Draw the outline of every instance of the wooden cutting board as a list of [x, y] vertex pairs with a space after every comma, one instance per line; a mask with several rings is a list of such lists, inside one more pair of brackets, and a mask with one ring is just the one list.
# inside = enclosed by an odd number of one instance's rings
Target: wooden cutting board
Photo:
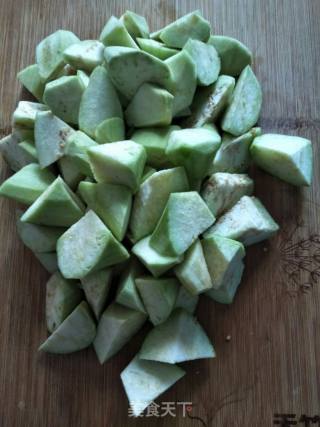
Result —
[[[253, 427], [273, 425], [275, 412], [293, 414], [297, 423], [303, 414], [310, 416], [320, 415], [320, 301], [319, 153], [320, 75], [320, 0], [202, 0], [150, 1], [50, 0], [0, 0], [0, 131], [2, 137], [10, 132], [10, 116], [22, 94], [15, 75], [20, 69], [34, 62], [35, 45], [45, 36], [59, 28], [70, 29], [83, 39], [96, 38], [108, 17], [113, 14], [118, 16], [128, 8], [146, 16], [153, 30], [198, 7], [211, 22], [215, 32], [237, 37], [251, 48], [255, 57], [255, 70], [264, 90], [264, 102], [260, 124], [263, 130], [304, 136], [313, 140], [315, 159], [314, 183], [311, 189], [300, 190], [287, 185], [257, 170], [250, 171], [256, 182], [256, 192], [281, 227], [279, 234], [270, 241], [248, 249], [244, 279], [233, 306], [225, 307], [203, 298], [198, 309], [198, 317], [215, 345], [218, 358], [185, 364], [187, 375], [158, 400], [162, 416], [167, 402], [172, 402], [176, 416], [129, 418], [127, 400], [118, 375], [138, 350], [146, 330], [109, 363], [101, 367], [91, 349], [73, 355], [62, 357], [39, 354], [36, 349], [46, 336], [44, 309], [47, 274], [18, 239], [15, 227], [15, 203], [0, 199], [0, 427], [143, 426], [199, 426]], [[192, 410], [183, 418], [182, 402], [192, 402]], [[0, 160], [1, 181], [9, 175], [8, 167]]]

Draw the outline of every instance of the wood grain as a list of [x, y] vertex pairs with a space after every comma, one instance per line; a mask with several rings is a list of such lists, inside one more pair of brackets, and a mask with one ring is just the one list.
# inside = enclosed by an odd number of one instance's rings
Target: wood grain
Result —
[[[9, 131], [11, 114], [20, 96], [20, 87], [15, 77], [18, 70], [34, 61], [35, 46], [46, 35], [59, 28], [71, 29], [82, 38], [95, 38], [110, 14], [120, 15], [127, 8], [147, 16], [153, 30], [198, 7], [211, 22], [215, 32], [238, 37], [254, 51], [255, 69], [264, 89], [264, 104], [260, 123], [264, 130], [305, 136], [313, 141], [315, 156], [314, 184], [310, 190], [297, 190], [258, 171], [251, 170], [256, 182], [256, 192], [282, 227], [277, 237], [266, 243], [250, 248], [246, 260], [246, 273], [235, 302], [231, 307], [223, 307], [204, 298], [197, 313], [217, 349], [217, 359], [186, 364], [187, 376], [158, 400], [163, 401], [193, 401], [192, 415], [203, 420], [183, 418], [180, 409], [175, 417], [133, 419], [128, 417], [127, 401], [118, 376], [139, 348], [143, 333], [108, 364], [100, 367], [91, 349], [71, 356], [60, 357], [38, 354], [38, 344], [46, 337], [44, 313], [45, 285], [47, 275], [29, 251], [22, 246], [17, 237], [14, 218], [15, 204], [5, 200], [0, 201], [0, 426], [46, 427], [101, 426], [214, 426], [243, 427], [272, 426], [274, 412], [320, 415], [320, 318], [319, 211], [320, 199], [319, 186], [320, 42], [320, 0], [202, 0], [150, 1], [52, 0], [0, 0], [0, 127], [2, 136]], [[8, 176], [8, 169], [1, 160], [1, 180]], [[224, 339], [228, 335], [232, 336], [229, 342]]]

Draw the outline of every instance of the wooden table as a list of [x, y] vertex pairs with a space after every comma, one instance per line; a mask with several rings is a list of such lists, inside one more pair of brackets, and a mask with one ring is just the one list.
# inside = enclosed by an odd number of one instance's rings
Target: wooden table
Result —
[[[258, 171], [251, 171], [256, 180], [256, 192], [281, 226], [281, 232], [272, 240], [248, 249], [245, 276], [235, 302], [230, 308], [202, 299], [198, 314], [216, 348], [218, 358], [186, 364], [187, 375], [157, 402], [192, 402], [193, 408], [188, 417], [183, 418], [181, 406], [176, 406], [176, 417], [154, 417], [135, 419], [128, 417], [128, 404], [118, 375], [138, 350], [143, 338], [143, 333], [110, 362], [101, 367], [91, 349], [73, 355], [62, 357], [39, 354], [36, 349], [46, 336], [44, 309], [46, 273], [30, 253], [18, 240], [15, 228], [15, 203], [0, 199], [0, 427], [143, 426], [190, 426], [263, 427], [273, 425], [274, 413], [293, 413], [298, 421], [301, 415], [320, 416], [320, 272], [319, 187], [320, 41], [320, 0], [214, 0], [138, 1], [63, 0], [0, 0], [0, 117], [1, 137], [10, 132], [10, 117], [20, 96], [20, 86], [15, 77], [18, 70], [34, 62], [35, 45], [45, 36], [59, 28], [70, 29], [84, 39], [95, 38], [109, 16], [130, 9], [147, 16], [153, 30], [198, 7], [211, 22], [215, 32], [238, 37], [254, 51], [255, 69], [264, 91], [264, 104], [260, 123], [264, 130], [304, 136], [313, 140], [315, 159], [315, 172], [313, 188], [300, 191]], [[8, 170], [1, 159], [1, 180], [8, 176]]]

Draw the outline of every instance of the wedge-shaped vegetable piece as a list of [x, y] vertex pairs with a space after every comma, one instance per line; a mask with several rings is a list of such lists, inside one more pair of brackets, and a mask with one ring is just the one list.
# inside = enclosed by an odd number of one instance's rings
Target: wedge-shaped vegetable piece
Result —
[[160, 38], [167, 46], [171, 47], [182, 48], [189, 39], [193, 39], [200, 40], [206, 42], [210, 35], [210, 23], [202, 17], [201, 12], [197, 10], [186, 15], [171, 23], [161, 30]]
[[243, 245], [239, 242], [223, 237], [213, 235], [211, 237], [203, 239], [202, 242], [203, 250], [212, 282], [212, 289], [207, 292], [207, 295], [219, 302], [224, 303], [231, 303], [238, 287], [240, 283], [244, 267], [242, 260], [246, 254]]
[[163, 89], [156, 85], [147, 83], [144, 83], [138, 90], [128, 106], [125, 113], [126, 120], [129, 126], [137, 127], [160, 126], [166, 126], [170, 124], [172, 119], [173, 100], [174, 98], [167, 90]]
[[35, 122], [36, 114], [41, 111], [46, 111], [49, 109], [46, 105], [39, 103], [27, 101], [19, 101], [18, 106], [14, 112], [12, 118], [13, 126], [23, 126], [33, 128]]
[[84, 132], [80, 131], [76, 131], [69, 136], [66, 142], [65, 151], [65, 155], [72, 160], [81, 172], [86, 176], [93, 177], [93, 175], [90, 164], [89, 160], [88, 149], [92, 147], [99, 146], [94, 140], [87, 136]]
[[172, 193], [169, 198], [166, 207], [150, 240], [150, 245], [161, 254], [168, 256], [178, 256], [183, 254], [192, 244], [197, 238], [201, 234], [213, 224], [215, 220], [209, 209], [203, 200], [197, 192], [193, 191], [189, 192]]
[[220, 59], [216, 50], [212, 45], [203, 42], [195, 39], [189, 39], [183, 48], [190, 55], [196, 66], [197, 82], [199, 85], [206, 86], [213, 84], [217, 79], [219, 75], [221, 66]]
[[134, 38], [141, 37], [148, 38], [149, 36], [149, 28], [148, 24], [146, 20], [143, 16], [137, 14], [131, 11], [127, 10], [121, 17], [120, 20], [125, 26], [130, 35]]
[[92, 209], [109, 228], [116, 238], [120, 241], [124, 238], [128, 224], [131, 210], [132, 200], [132, 196], [130, 191], [127, 187], [120, 185], [105, 183], [92, 183], [84, 181], [80, 183], [78, 190], [81, 197], [90, 209]]
[[242, 174], [216, 173], [211, 175], [209, 179], [204, 184], [201, 191], [201, 195], [214, 216], [218, 217], [224, 212], [230, 209], [239, 201], [241, 197], [246, 195], [250, 196], [252, 194], [254, 185], [253, 180], [248, 175]]
[[19, 140], [16, 135], [11, 134], [0, 140], [0, 152], [8, 165], [12, 170], [16, 172], [25, 166], [31, 163], [34, 163], [34, 158], [27, 153], [19, 145]]
[[237, 77], [247, 65], [251, 65], [252, 61], [252, 54], [250, 50], [242, 43], [238, 40], [231, 37], [218, 35], [214, 35], [209, 38], [208, 44], [214, 46], [218, 53], [221, 60], [221, 73]]
[[51, 274], [55, 273], [58, 269], [57, 255], [56, 252], [34, 252], [34, 254], [43, 267]]
[[275, 222], [262, 204], [259, 199], [255, 197], [243, 196], [232, 208], [219, 218], [217, 222], [205, 233], [205, 237], [209, 237], [213, 235], [217, 235], [240, 241], [247, 246], [269, 238], [275, 234], [278, 231], [279, 227]]
[[50, 111], [42, 112], [37, 114], [35, 122], [35, 143], [39, 159], [40, 166], [44, 168], [55, 162], [64, 155], [64, 149], [68, 137], [75, 131], [67, 124], [56, 116]]
[[175, 303], [174, 308], [181, 308], [192, 314], [195, 312], [199, 299], [199, 295], [194, 295], [189, 292], [185, 287], [181, 285], [178, 292], [177, 298]]
[[23, 141], [18, 144], [19, 146], [25, 154], [26, 156], [30, 156], [33, 160], [35, 164], [36, 163], [38, 162], [38, 157], [36, 148], [33, 142], [26, 140], [24, 141]]
[[185, 375], [185, 371], [175, 365], [143, 360], [136, 356], [122, 372], [121, 375], [121, 379], [134, 415], [139, 416], [149, 404], [153, 402], [157, 397], [163, 393]]
[[146, 82], [158, 84], [167, 88], [168, 82], [171, 77], [168, 65], [157, 58], [145, 52], [136, 49], [121, 47], [107, 47], [105, 50], [105, 58], [107, 63], [107, 67], [109, 75], [119, 92], [121, 92], [129, 101], [134, 95], [142, 84]]
[[25, 140], [35, 141], [34, 140], [34, 128], [18, 125], [13, 125], [12, 128], [12, 135], [16, 138], [17, 142], [21, 142]]
[[274, 134], [266, 134], [255, 138], [250, 150], [253, 159], [256, 164], [264, 170], [288, 183], [298, 186], [307, 186], [311, 185], [312, 177], [312, 165], [313, 161], [311, 141], [307, 139], [299, 137]]
[[45, 81], [50, 79], [56, 76], [63, 68], [65, 64], [63, 57], [63, 53], [66, 48], [71, 45], [80, 41], [76, 35], [69, 31], [63, 30], [58, 30], [48, 36], [39, 43], [36, 48], [36, 59], [39, 69], [39, 73], [42, 80]]
[[96, 333], [96, 327], [88, 305], [85, 301], [81, 302], [39, 348], [39, 350], [51, 353], [64, 354], [75, 352], [88, 347], [94, 340]]
[[135, 242], [152, 233], [154, 230], [162, 214], [171, 193], [182, 192], [188, 191], [189, 187], [188, 180], [185, 171], [182, 167], [177, 167], [170, 169], [163, 170], [153, 173], [148, 179], [144, 181], [135, 197], [133, 207], [130, 223], [130, 228], [132, 240]]
[[197, 82], [196, 67], [190, 55], [185, 51], [181, 51], [181, 52], [169, 58], [164, 62], [168, 67], [171, 74], [171, 78], [165, 87], [174, 95], [173, 110], [173, 116], [191, 105], [196, 88]]
[[25, 88], [36, 98], [41, 101], [45, 86], [45, 83], [41, 79], [39, 72], [39, 68], [37, 64], [33, 64], [28, 66], [19, 72], [17, 76], [18, 79]]
[[168, 142], [166, 153], [170, 161], [177, 166], [184, 166], [189, 178], [194, 179], [202, 179], [207, 175], [215, 153], [219, 146], [221, 141], [220, 134], [215, 130], [200, 128], [194, 129], [184, 129], [175, 131], [171, 133]]
[[59, 227], [49, 227], [23, 222], [20, 219], [23, 214], [23, 211], [19, 210], [17, 212], [17, 229], [19, 236], [24, 244], [30, 249], [34, 252], [43, 253], [50, 252], [54, 252], [56, 249], [56, 244], [58, 239], [63, 233], [66, 229]]
[[166, 155], [166, 148], [168, 143], [168, 139], [172, 131], [181, 129], [179, 128], [181, 127], [174, 125], [168, 127], [139, 129], [135, 130], [131, 137], [132, 140], [140, 144], [145, 148], [147, 156], [147, 163], [153, 167], [158, 168], [169, 167], [170, 163]]
[[157, 170], [153, 168], [150, 166], [146, 165], [144, 169], [143, 174], [141, 180], [141, 184], [157, 171]]
[[67, 230], [59, 239], [57, 244], [58, 262], [60, 270], [65, 278], [81, 279], [90, 273], [121, 262], [129, 258], [127, 250], [114, 237], [110, 231], [93, 211], [90, 210], [76, 223]]
[[94, 68], [102, 64], [104, 60], [104, 50], [105, 46], [100, 41], [96, 40], [83, 40], [68, 47], [63, 53], [63, 57], [66, 62], [76, 69], [84, 70], [90, 72], [94, 70]]
[[259, 117], [262, 103], [262, 93], [260, 85], [250, 66], [246, 66], [241, 73], [232, 96], [232, 100], [225, 113], [222, 119], [221, 126], [224, 131], [236, 136], [242, 135], [255, 125]]
[[161, 275], [167, 271], [175, 265], [179, 263], [183, 260], [183, 256], [165, 256], [161, 254], [151, 247], [150, 242], [150, 235], [137, 243], [133, 246], [132, 251], [154, 276], [157, 277]]
[[143, 38], [137, 38], [137, 42], [140, 48], [144, 51], [162, 60], [165, 60], [179, 52], [178, 50], [167, 47], [166, 45], [155, 40]]
[[41, 169], [38, 164], [33, 163], [24, 167], [6, 180], [0, 187], [0, 196], [8, 197], [26, 205], [31, 205], [49, 186], [55, 179], [55, 177], [48, 169]]
[[117, 184], [121, 184], [126, 186], [135, 192], [139, 187], [146, 160], [146, 153], [144, 148], [141, 145], [129, 140], [119, 142], [103, 144], [88, 150], [91, 166], [95, 179], [99, 182], [107, 182]]
[[63, 76], [46, 84], [45, 90], [43, 96], [43, 100], [50, 108], [53, 113], [64, 121], [75, 125], [78, 124], [79, 111], [82, 95], [85, 89], [85, 86], [81, 78], [76, 75], [74, 76]]
[[122, 141], [125, 139], [125, 125], [123, 119], [119, 117], [114, 117], [105, 120], [98, 125], [95, 131], [95, 138], [98, 143], [104, 143]]
[[53, 226], [67, 227], [78, 221], [83, 216], [84, 210], [84, 206], [80, 200], [64, 182], [61, 177], [58, 177], [36, 200], [27, 210], [21, 218], [21, 222], [29, 222], [42, 225]]
[[138, 289], [145, 307], [149, 316], [151, 322], [155, 325], [157, 325], [165, 321], [170, 315], [173, 309], [177, 296], [179, 288], [179, 284], [176, 279], [172, 278], [155, 279], [154, 277], [145, 277], [137, 278], [135, 282]]
[[58, 168], [65, 183], [74, 191], [76, 190], [80, 182], [84, 179], [85, 179], [85, 175], [83, 175], [76, 164], [72, 158], [65, 156], [58, 160]]
[[76, 307], [83, 300], [83, 294], [76, 281], [68, 280], [62, 277], [61, 272], [55, 272], [50, 278], [46, 285], [46, 314], [47, 330], [51, 333], [58, 328], [65, 319]]
[[81, 279], [82, 288], [85, 294], [87, 300], [89, 304], [95, 315], [96, 319], [99, 319], [103, 311], [106, 304], [111, 284], [112, 272], [112, 268], [107, 268], [89, 274]]
[[116, 117], [122, 118], [122, 110], [118, 96], [106, 70], [103, 66], [97, 66], [90, 76], [90, 81], [88, 86], [84, 92], [81, 100], [79, 114], [79, 128], [93, 138], [95, 137], [95, 132], [98, 126], [105, 120], [109, 118]]
[[117, 303], [129, 308], [145, 313], [146, 311], [141, 300], [140, 296], [136, 287], [135, 280], [137, 277], [142, 275], [144, 269], [141, 265], [137, 260], [132, 260], [128, 267], [124, 270], [120, 277], [117, 295], [115, 300]]
[[151, 330], [146, 337], [142, 345], [139, 355], [141, 359], [173, 364], [192, 360], [215, 357], [215, 351], [210, 341], [202, 327], [194, 317], [186, 311], [182, 309], [177, 309], [172, 314], [165, 322]]
[[242, 173], [246, 171], [250, 164], [250, 146], [255, 137], [261, 134], [261, 129], [257, 127], [250, 130], [250, 131], [238, 137], [235, 137], [225, 132], [222, 137], [222, 143], [214, 158], [210, 171], [212, 173], [219, 172], [238, 173]]
[[111, 16], [107, 22], [101, 33], [100, 37], [100, 41], [106, 46], [122, 46], [132, 48], [138, 48], [134, 40], [129, 33], [122, 21], [114, 16]]
[[174, 271], [179, 280], [182, 284], [188, 291], [194, 295], [196, 295], [206, 291], [213, 287], [204, 256], [201, 244], [198, 238], [193, 244], [187, 251], [185, 255], [184, 259], [182, 263], [175, 267]]
[[185, 120], [184, 125], [187, 127], [201, 127], [207, 123], [215, 122], [227, 106], [231, 98], [232, 93], [235, 86], [235, 79], [229, 76], [221, 75], [215, 83], [207, 87], [199, 87], [195, 94], [191, 108], [191, 116]]
[[89, 75], [85, 72], [81, 70], [77, 70], [76, 74], [79, 79], [84, 87], [85, 88], [87, 88], [89, 84], [90, 80], [90, 79]]
[[146, 314], [140, 312], [120, 305], [120, 304], [113, 303], [105, 310], [101, 317], [98, 325], [97, 332], [93, 345], [100, 363], [104, 363], [121, 350], [124, 345], [135, 335], [145, 322], [147, 318]]

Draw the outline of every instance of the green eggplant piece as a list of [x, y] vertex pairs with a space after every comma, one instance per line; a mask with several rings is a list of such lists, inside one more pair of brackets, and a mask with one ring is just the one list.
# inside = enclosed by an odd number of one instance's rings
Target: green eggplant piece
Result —
[[145, 148], [147, 156], [147, 164], [155, 168], [163, 168], [172, 166], [167, 158], [166, 154], [166, 150], [170, 134], [175, 130], [179, 130], [180, 126], [172, 125], [171, 126], [159, 128], [155, 127], [136, 129], [132, 135], [131, 138], [133, 141], [140, 144]]
[[43, 111], [48, 111], [48, 106], [43, 104], [34, 102], [26, 101], [19, 101], [18, 106], [13, 114], [12, 119], [13, 126], [20, 126], [30, 128], [34, 128], [35, 121], [37, 113]]
[[298, 186], [310, 186], [312, 180], [313, 158], [311, 141], [307, 139], [299, 137], [273, 134], [265, 134], [255, 138], [250, 148], [250, 152], [254, 162], [260, 167], [271, 174], [288, 183]]
[[74, 191], [77, 189], [79, 184], [85, 177], [81, 172], [78, 167], [75, 163], [74, 160], [69, 157], [64, 156], [58, 160], [57, 165], [63, 179], [70, 189]]
[[177, 298], [175, 303], [174, 308], [180, 308], [185, 310], [192, 315], [195, 311], [198, 304], [199, 299], [199, 295], [194, 295], [189, 292], [185, 287], [181, 285], [178, 292]]
[[147, 53], [137, 49], [115, 46], [105, 48], [105, 57], [108, 73], [114, 84], [119, 92], [122, 93], [127, 100], [131, 100], [131, 99], [143, 83], [153, 83], [164, 87], [170, 91], [167, 87], [171, 78], [170, 69], [166, 63]]
[[197, 192], [191, 191], [190, 192], [172, 193], [169, 198], [165, 209], [150, 239], [150, 246], [161, 254], [168, 256], [178, 256], [183, 254], [192, 244], [197, 238], [201, 234], [213, 224], [215, 220], [209, 209], [203, 200]]
[[125, 269], [121, 275], [119, 280], [118, 289], [115, 301], [119, 304], [124, 306], [141, 312], [146, 314], [146, 311], [144, 307], [135, 284], [135, 279], [143, 273], [143, 269], [140, 263], [133, 259], [129, 266]]
[[125, 124], [123, 119], [119, 117], [113, 117], [105, 120], [98, 125], [95, 131], [95, 138], [98, 143], [102, 144], [112, 142], [116, 142], [125, 140]]
[[198, 238], [193, 244], [187, 251], [184, 258], [183, 262], [174, 268], [174, 271], [177, 277], [182, 284], [191, 294], [196, 295], [204, 292], [212, 288], [212, 284], [207, 265], [204, 256], [201, 243]]
[[152, 175], [156, 172], [157, 172], [156, 169], [155, 169], [150, 166], [146, 165], [144, 169], [143, 174], [141, 180], [141, 184], [145, 181]]
[[39, 43], [36, 48], [36, 61], [39, 68], [39, 73], [42, 81], [46, 81], [55, 77], [62, 70], [65, 65], [63, 54], [64, 50], [71, 45], [80, 41], [78, 37], [70, 31], [62, 30], [58, 30], [48, 36]]
[[155, 325], [157, 325], [165, 321], [170, 315], [173, 309], [177, 296], [179, 288], [179, 284], [177, 280], [173, 278], [165, 278], [159, 279], [145, 276], [136, 279], [135, 282], [151, 322]]
[[137, 91], [128, 106], [125, 112], [126, 121], [129, 126], [138, 127], [165, 126], [170, 125], [172, 118], [173, 101], [174, 97], [167, 90], [163, 89], [156, 85], [147, 83], [144, 83]]
[[215, 122], [230, 102], [235, 85], [235, 79], [232, 77], [224, 75], [220, 75], [215, 83], [207, 87], [198, 87], [191, 106], [191, 116], [186, 119], [183, 123], [184, 127], [201, 127], [205, 124]]
[[173, 364], [197, 359], [212, 358], [216, 356], [214, 349], [208, 337], [196, 318], [183, 309], [176, 309], [168, 319], [162, 324], [157, 326], [150, 331], [143, 342], [139, 355], [141, 359]]
[[81, 279], [91, 273], [124, 261], [129, 258], [129, 254], [123, 245], [117, 241], [110, 231], [93, 211], [89, 210], [82, 218], [68, 229], [59, 239], [57, 243], [58, 264], [61, 272], [64, 277], [68, 279]]
[[74, 129], [57, 117], [50, 111], [45, 111], [37, 114], [35, 122], [35, 144], [39, 159], [39, 163], [42, 168], [44, 168], [59, 160], [64, 154], [64, 150], [68, 137], [74, 132]]
[[142, 50], [156, 57], [161, 60], [165, 60], [179, 52], [179, 50], [170, 48], [168, 47], [163, 43], [161, 43], [155, 40], [143, 38], [137, 38], [137, 42], [141, 50]]
[[243, 244], [234, 240], [216, 235], [211, 236], [202, 240], [203, 251], [212, 282], [212, 288], [206, 294], [215, 300], [222, 303], [230, 303], [232, 302], [237, 289], [241, 281], [242, 274], [244, 269], [243, 263], [243, 259], [245, 255], [245, 250]]
[[133, 254], [137, 256], [140, 260], [152, 274], [153, 276], [158, 277], [164, 273], [183, 260], [183, 256], [165, 256], [161, 254], [151, 247], [150, 242], [151, 235], [144, 238], [135, 244], [132, 249]]
[[28, 222], [41, 225], [64, 227], [70, 226], [80, 219], [84, 213], [84, 206], [80, 200], [64, 182], [61, 177], [57, 177], [50, 185], [36, 200], [26, 211], [21, 218], [21, 222]]
[[30, 156], [30, 159], [33, 159], [33, 163], [38, 163], [38, 156], [36, 148], [33, 142], [26, 140], [19, 143], [18, 144], [19, 146], [25, 154], [26, 156]]
[[97, 329], [97, 333], [93, 345], [100, 363], [103, 364], [122, 349], [124, 345], [128, 343], [131, 339], [139, 330], [145, 322], [147, 318], [145, 314], [120, 305], [115, 303], [113, 303], [104, 311], [100, 319]]
[[179, 48], [183, 48], [186, 43], [189, 39], [193, 39], [202, 41], [206, 42], [209, 38], [210, 34], [210, 23], [202, 17], [201, 12], [197, 10], [181, 17], [168, 25], [161, 30], [159, 37], [168, 47]]
[[90, 209], [94, 211], [111, 231], [116, 238], [120, 241], [124, 238], [128, 225], [132, 203], [132, 196], [130, 191], [127, 187], [120, 185], [105, 183], [92, 183], [84, 181], [80, 183], [78, 190], [81, 197]]
[[166, 150], [166, 154], [170, 161], [176, 166], [184, 166], [188, 176], [192, 181], [202, 179], [207, 175], [213, 160], [215, 152], [218, 150], [221, 140], [219, 133], [214, 129], [197, 128], [177, 130], [170, 134]]
[[100, 41], [96, 40], [84, 40], [77, 43], [73, 44], [63, 51], [63, 56], [64, 60], [76, 69], [84, 70], [90, 73], [98, 66], [103, 64], [104, 58], [104, 50], [105, 46]]
[[221, 126], [224, 131], [230, 133], [235, 136], [239, 136], [249, 131], [256, 123], [259, 117], [262, 104], [262, 91], [259, 83], [250, 66], [246, 66], [241, 73], [237, 81], [230, 104], [222, 117]]
[[256, 127], [247, 132], [239, 137], [235, 137], [229, 134], [225, 133], [222, 136], [222, 142], [220, 147], [215, 156], [210, 169], [210, 173], [222, 172], [233, 173], [243, 173], [249, 168], [250, 162], [250, 147], [255, 137], [261, 134], [261, 128]]
[[55, 176], [47, 169], [41, 169], [39, 165], [35, 163], [25, 166], [5, 181], [0, 187], [0, 196], [7, 197], [27, 205], [31, 205], [50, 185], [55, 180]]
[[186, 50], [191, 57], [194, 62], [196, 67], [197, 81], [198, 85], [204, 86], [208, 86], [212, 84], [217, 80], [220, 73], [221, 64], [220, 59], [216, 50], [212, 45], [203, 42], [199, 40], [193, 39], [189, 39], [185, 45], [184, 45], [183, 49]]
[[84, 132], [92, 138], [94, 138], [97, 127], [105, 120], [109, 118], [116, 117], [122, 118], [122, 108], [116, 91], [110, 79], [109, 74], [103, 66], [97, 66], [90, 76], [89, 84], [82, 96], [79, 113], [79, 129]]
[[83, 300], [60, 325], [38, 349], [41, 351], [58, 354], [66, 354], [75, 352], [86, 348], [92, 344], [96, 334], [96, 326], [91, 314], [88, 304]]
[[164, 64], [168, 66], [171, 76], [166, 85], [166, 89], [174, 95], [173, 108], [173, 116], [175, 116], [183, 110], [191, 105], [197, 86], [197, 80], [196, 67], [191, 57], [186, 51], [182, 50], [182, 51], [164, 61]]
[[132, 48], [138, 48], [134, 40], [129, 33], [126, 27], [122, 21], [114, 16], [111, 16], [105, 25], [100, 35], [100, 41], [106, 46], [122, 46]]
[[219, 218], [215, 224], [207, 230], [204, 235], [206, 238], [213, 235], [217, 235], [242, 242], [246, 246], [260, 242], [271, 237], [279, 230], [279, 226], [273, 219], [262, 204], [259, 199], [255, 197], [243, 196], [232, 208]]
[[140, 183], [146, 160], [146, 153], [144, 147], [130, 140], [129, 140], [99, 145], [88, 150], [90, 162], [93, 174], [97, 182], [105, 182], [127, 186], [129, 188], [134, 192], [139, 188]]
[[55, 273], [58, 269], [57, 253], [55, 252], [34, 252], [34, 254], [43, 267], [51, 274]]
[[76, 75], [74, 76], [63, 76], [46, 84], [43, 96], [43, 100], [49, 107], [52, 113], [64, 121], [71, 124], [76, 125], [78, 124], [79, 112], [80, 104], [85, 87], [83, 80]]
[[92, 310], [97, 320], [99, 320], [104, 309], [108, 298], [109, 292], [111, 286], [112, 272], [112, 268], [108, 268], [99, 270], [89, 274], [81, 279], [82, 288], [85, 294], [86, 299]]
[[236, 77], [240, 75], [243, 69], [248, 65], [252, 65], [252, 54], [250, 50], [242, 43], [238, 40], [231, 37], [219, 35], [213, 35], [208, 39], [208, 44], [214, 46], [218, 53], [221, 60], [221, 74], [225, 74]]
[[39, 66], [36, 64], [32, 64], [21, 70], [17, 75], [17, 77], [20, 82], [37, 100], [41, 102], [45, 86], [45, 82], [42, 81], [39, 72]]
[[189, 187], [188, 180], [185, 171], [182, 167], [177, 167], [175, 168], [162, 170], [154, 173], [142, 183], [138, 191], [135, 196], [130, 223], [130, 232], [132, 241], [136, 242], [147, 236], [153, 232], [162, 214], [171, 193], [183, 192], [188, 191]]
[[254, 184], [253, 180], [248, 175], [242, 174], [220, 173], [213, 173], [210, 177], [203, 185], [201, 191], [201, 196], [204, 200], [214, 216], [217, 217], [234, 206], [241, 198], [241, 197], [246, 195], [251, 196], [253, 192]]
[[19, 145], [19, 140], [16, 135], [10, 134], [0, 140], [0, 153], [2, 154], [3, 158], [10, 168], [12, 170], [15, 172], [19, 171], [20, 169], [29, 164], [34, 163], [34, 158], [21, 147]]
[[185, 371], [179, 367], [174, 365], [144, 360], [141, 360], [138, 354], [121, 373], [121, 379], [130, 404], [131, 410], [137, 418], [156, 398], [167, 390], [185, 375]]
[[149, 36], [149, 27], [147, 22], [145, 18], [144, 17], [133, 12], [128, 10], [126, 10], [126, 11], [120, 18], [120, 20], [124, 25], [131, 36], [135, 39], [139, 37], [148, 38]]
[[62, 277], [61, 273], [57, 271], [50, 278], [46, 285], [46, 316], [47, 328], [50, 333], [54, 332], [83, 299], [83, 294], [76, 281], [68, 280]]
[[17, 231], [19, 236], [24, 244], [30, 249], [34, 252], [43, 253], [54, 252], [56, 248], [57, 241], [61, 235], [65, 232], [65, 229], [61, 227], [50, 227], [28, 223], [20, 221], [24, 211], [18, 210], [16, 214], [17, 220]]

